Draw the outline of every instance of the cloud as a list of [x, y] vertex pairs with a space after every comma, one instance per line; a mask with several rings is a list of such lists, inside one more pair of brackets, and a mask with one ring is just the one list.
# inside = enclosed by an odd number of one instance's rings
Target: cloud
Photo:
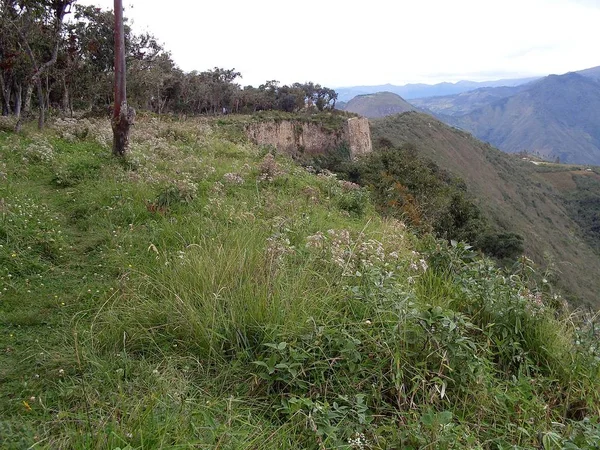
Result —
[[600, 1], [598, 0], [567, 0], [567, 3], [569, 3], [581, 5], [588, 7], [599, 9], [600, 9]]
[[[342, 0], [305, 0], [301, 3], [266, 0], [230, 0], [226, 2], [199, 2], [195, 0], [179, 0], [176, 7], [168, 8], [159, 0], [126, 0], [126, 15], [134, 19], [134, 29], [153, 32], [171, 53], [183, 70], [205, 70], [215, 66], [238, 69], [244, 75], [243, 83], [256, 85], [275, 78], [283, 83], [310, 80], [331, 86], [418, 82], [454, 81], [467, 78], [477, 80], [559, 73], [600, 65], [596, 47], [600, 39], [600, 0], [505, 0], [502, 4], [478, 0], [422, 0], [417, 2], [376, 0], [355, 7]], [[112, 7], [112, 0], [82, 0], [80, 2]]]
[[549, 45], [542, 45], [524, 48], [515, 51], [506, 55], [509, 58], [520, 58], [528, 56], [535, 53], [552, 52], [558, 49], [559, 46], [555, 44]]

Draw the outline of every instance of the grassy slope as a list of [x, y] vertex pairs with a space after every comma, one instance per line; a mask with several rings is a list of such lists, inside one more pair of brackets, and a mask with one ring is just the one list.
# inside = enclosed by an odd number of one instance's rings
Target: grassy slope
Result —
[[549, 305], [558, 301], [547, 288], [527, 285], [527, 265], [510, 279], [463, 248], [445, 249], [440, 243], [419, 241], [398, 222], [376, 217], [365, 192], [332, 177], [312, 175], [284, 158], [274, 160], [230, 130], [205, 121], [161, 123], [141, 118], [135, 130], [132, 156], [123, 164], [109, 157], [110, 130], [107, 123], [62, 123], [43, 135], [0, 133], [0, 441], [1, 448], [211, 448], [500, 448], [571, 442], [574, 448], [590, 448], [600, 442], [600, 430], [582, 417], [598, 417], [598, 367], [593, 330], [558, 315]]
[[549, 182], [543, 168], [503, 153], [477, 140], [470, 135], [447, 126], [429, 116], [415, 113], [409, 113], [372, 122], [373, 139], [388, 138], [395, 144], [414, 142], [423, 154], [465, 180], [470, 190], [480, 201], [481, 207], [501, 228], [521, 233], [525, 238], [526, 253], [540, 263], [552, 263], [561, 274], [565, 287], [577, 296], [594, 305], [599, 305], [600, 279], [596, 276], [600, 271], [600, 260], [589, 244], [582, 238], [583, 230], [569, 215], [563, 192]]

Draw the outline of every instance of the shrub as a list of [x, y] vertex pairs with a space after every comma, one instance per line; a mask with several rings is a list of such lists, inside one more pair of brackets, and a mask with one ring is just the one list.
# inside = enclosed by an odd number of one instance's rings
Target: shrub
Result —
[[163, 208], [167, 208], [178, 203], [189, 203], [196, 197], [198, 190], [198, 186], [189, 179], [182, 179], [171, 183], [163, 188], [157, 196], [155, 202], [158, 207]]
[[513, 260], [524, 253], [524, 237], [516, 233], [486, 233], [478, 239], [477, 243], [479, 248], [487, 254], [496, 258]]

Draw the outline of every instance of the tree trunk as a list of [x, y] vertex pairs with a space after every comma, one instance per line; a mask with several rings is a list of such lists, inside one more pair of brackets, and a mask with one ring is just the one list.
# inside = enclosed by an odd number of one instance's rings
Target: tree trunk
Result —
[[63, 92], [61, 104], [61, 108], [64, 114], [66, 114], [69, 109], [70, 100], [69, 99], [69, 90], [68, 85], [65, 78], [63, 78]]
[[17, 118], [20, 118], [21, 114], [22, 94], [22, 87], [20, 83], [15, 84], [15, 102], [14, 113]]
[[21, 114], [19, 114], [17, 122], [15, 128], [15, 132], [19, 133], [21, 130], [23, 118], [29, 114], [31, 105], [31, 98], [33, 91], [33, 83], [29, 82], [26, 89], [26, 93], [24, 106], [22, 110]]
[[113, 117], [112, 123], [113, 135], [113, 154], [116, 156], [123, 156], [128, 152], [130, 128], [135, 120], [135, 110], [129, 107], [125, 104], [123, 104], [120, 109], [121, 110], [120, 115], [118, 118]]
[[115, 70], [114, 91], [114, 103], [112, 123], [113, 133], [113, 154], [116, 156], [124, 156], [128, 149], [130, 128], [135, 119], [135, 110], [127, 106], [126, 85], [125, 44], [124, 37], [123, 12], [122, 0], [114, 0], [114, 11], [115, 19], [114, 42], [115, 50], [114, 55], [115, 59], [114, 66]]
[[3, 101], [2, 102], [2, 115], [5, 116], [9, 115], [11, 112], [10, 102], [11, 92], [11, 82], [10, 77], [8, 82], [6, 84], [3, 75], [0, 75], [0, 88], [2, 96]]
[[39, 106], [38, 129], [41, 130], [44, 128], [45, 120], [45, 101], [41, 78], [37, 76], [36, 82], [37, 94]]
[[31, 109], [31, 99], [33, 92], [33, 85], [32, 83], [28, 83], [26, 89], [25, 100], [24, 105], [22, 111], [23, 115], [27, 115], [30, 113]]
[[47, 73], [46, 75], [45, 80], [45, 104], [44, 102], [47, 111], [49, 111], [50, 105], [50, 99], [51, 89], [49, 81], [49, 77]]

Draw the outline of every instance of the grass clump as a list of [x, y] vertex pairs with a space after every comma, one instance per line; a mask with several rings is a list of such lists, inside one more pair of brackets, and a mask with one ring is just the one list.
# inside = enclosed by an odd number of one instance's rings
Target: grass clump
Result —
[[[5, 177], [0, 184], [1, 335], [0, 372], [0, 446], [4, 448], [335, 448], [593, 448], [600, 443], [598, 403], [600, 359], [595, 317], [570, 313], [548, 283], [540, 283], [526, 258], [511, 270], [499, 268], [464, 244], [417, 237], [399, 220], [377, 216], [367, 191], [330, 173], [315, 174], [236, 137], [232, 141], [218, 124], [163, 122], [142, 118], [135, 131], [133, 151], [124, 165], [105, 156], [109, 151], [86, 124], [61, 123], [55, 135], [43, 136], [53, 146], [53, 161], [32, 160], [25, 166], [14, 148], [25, 149], [29, 142], [9, 134], [0, 135]], [[57, 167], [65, 171], [68, 184], [56, 184]]]

